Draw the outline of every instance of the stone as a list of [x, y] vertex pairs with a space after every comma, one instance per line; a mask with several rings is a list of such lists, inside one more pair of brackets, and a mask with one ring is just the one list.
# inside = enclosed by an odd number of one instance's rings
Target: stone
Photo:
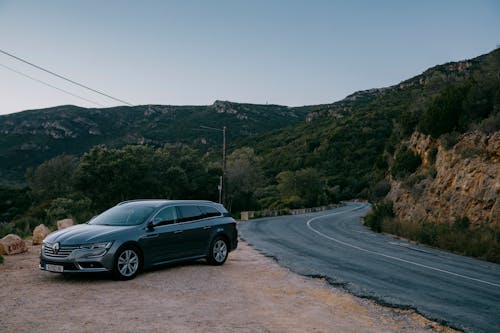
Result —
[[32, 244], [34, 245], [38, 245], [41, 244], [44, 239], [50, 232], [49, 228], [43, 224], [41, 224], [36, 227], [35, 228], [33, 232]]
[[70, 219], [65, 219], [57, 221], [57, 226], [58, 230], [60, 230], [74, 225], [74, 223], [73, 219], [72, 219], [68, 218]]
[[26, 252], [28, 249], [25, 242], [19, 236], [12, 234], [8, 234], [7, 236], [3, 237], [0, 241], [0, 255], [10, 255], [22, 253]]

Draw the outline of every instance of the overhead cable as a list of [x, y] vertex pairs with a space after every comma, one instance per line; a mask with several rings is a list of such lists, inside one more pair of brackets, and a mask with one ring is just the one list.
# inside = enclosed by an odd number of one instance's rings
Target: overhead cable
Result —
[[75, 81], [64, 76], [58, 74], [42, 67], [23, 59], [5, 51], [0, 49], [0, 53], [2, 53], [17, 60], [50, 74], [64, 80], [81, 87], [111, 99], [127, 105], [129, 106], [133, 106], [132, 104], [128, 102], [118, 98], [116, 98], [110, 95], [82, 84]]
[[32, 80], [45, 85], [52, 88], [67, 94], [85, 101], [96, 105], [101, 107], [105, 107], [105, 106], [97, 102], [78, 95], [63, 89], [57, 87], [44, 81], [38, 79], [7, 66], [0, 63], [0, 67], [2, 67], [8, 70], [18, 74]]

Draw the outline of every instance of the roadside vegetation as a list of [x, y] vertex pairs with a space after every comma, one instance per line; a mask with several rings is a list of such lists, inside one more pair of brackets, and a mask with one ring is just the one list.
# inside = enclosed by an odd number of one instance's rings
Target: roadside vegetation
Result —
[[467, 217], [457, 217], [454, 222], [450, 224], [436, 223], [429, 221], [425, 221], [421, 223], [415, 223], [398, 220], [394, 215], [392, 202], [383, 202], [373, 206], [373, 210], [365, 218], [365, 225], [375, 232], [381, 232], [391, 234], [423, 244], [442, 249], [462, 255], [471, 256], [500, 264], [500, 228], [494, 227], [474, 228]]

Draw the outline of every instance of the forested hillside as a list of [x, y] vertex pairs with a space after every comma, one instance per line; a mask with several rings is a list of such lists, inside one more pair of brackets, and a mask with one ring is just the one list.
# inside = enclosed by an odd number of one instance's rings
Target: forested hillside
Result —
[[[421, 75], [391, 87], [355, 93], [344, 100], [325, 107], [310, 114], [306, 123], [244, 141], [241, 145], [247, 145], [254, 148], [267, 178], [277, 183], [276, 177], [283, 171], [294, 172], [305, 169], [314, 169], [322, 181], [322, 186], [314, 190], [323, 191], [328, 201], [358, 197], [376, 199], [383, 198], [390, 188], [386, 178], [389, 173], [402, 178], [412, 173], [418, 165], [420, 157], [407, 150], [402, 144], [417, 130], [437, 138], [441, 136], [456, 137], [461, 133], [473, 130], [488, 132], [498, 131], [500, 124], [500, 49], [474, 59], [437, 66], [426, 71]], [[297, 199], [298, 192], [289, 194]], [[287, 201], [291, 198], [281, 198]]]
[[24, 178], [27, 167], [35, 167], [44, 161], [56, 156], [64, 154], [80, 156], [94, 146], [102, 144], [112, 148], [117, 148], [127, 145], [147, 145], [159, 148], [165, 144], [182, 143], [206, 151], [222, 144], [222, 135], [218, 132], [200, 128], [200, 126], [221, 128], [227, 125], [229, 143], [237, 138], [251, 136], [263, 132], [304, 121], [306, 115], [313, 107], [288, 108], [284, 106], [270, 105], [241, 104], [222, 101], [217, 101], [209, 106], [173, 106], [151, 105], [128, 107], [117, 107], [105, 109], [88, 109], [69, 105], [37, 110], [26, 111], [8, 115], [0, 116], [0, 184], [18, 185], [26, 182]]

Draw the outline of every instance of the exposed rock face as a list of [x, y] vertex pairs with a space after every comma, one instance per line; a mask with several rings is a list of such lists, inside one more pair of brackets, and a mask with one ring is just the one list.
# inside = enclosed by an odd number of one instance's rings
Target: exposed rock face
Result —
[[50, 232], [49, 228], [44, 225], [45, 224], [41, 224], [36, 227], [35, 228], [33, 232], [32, 244], [34, 245], [38, 245], [42, 243], [43, 240]]
[[65, 219], [57, 221], [57, 226], [58, 230], [60, 230], [74, 225], [74, 223], [73, 219]]
[[1, 239], [0, 242], [0, 255], [11, 255], [26, 252], [28, 249], [24, 241], [18, 236], [13, 234], [9, 234]]
[[[392, 181], [392, 188], [386, 199], [393, 200], [395, 213], [399, 219], [414, 222], [420, 222], [425, 220], [442, 223], [453, 223], [457, 217], [467, 217], [473, 225], [478, 226], [491, 225], [500, 226], [500, 130], [489, 135], [476, 132], [463, 134], [451, 149], [446, 150], [441, 142], [419, 133], [414, 133], [408, 146], [422, 157], [423, 163], [419, 170], [404, 181]], [[437, 152], [434, 163], [430, 156], [435, 148]]]

